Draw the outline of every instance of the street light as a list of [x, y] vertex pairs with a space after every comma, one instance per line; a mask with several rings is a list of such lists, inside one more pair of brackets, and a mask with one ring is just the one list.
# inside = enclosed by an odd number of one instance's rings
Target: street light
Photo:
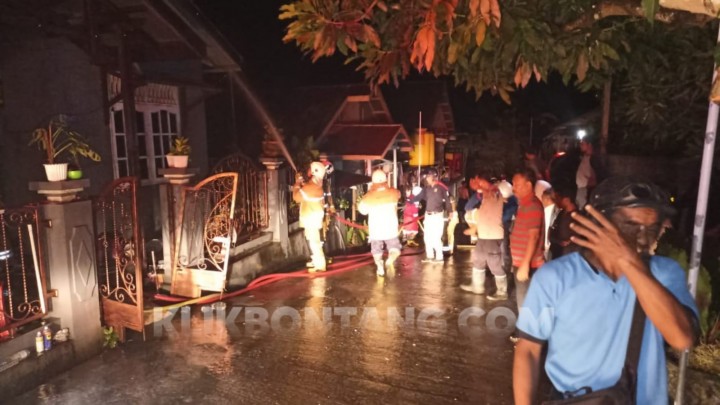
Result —
[[587, 134], [587, 131], [583, 129], [579, 129], [577, 132], [577, 136], [578, 140], [582, 140]]

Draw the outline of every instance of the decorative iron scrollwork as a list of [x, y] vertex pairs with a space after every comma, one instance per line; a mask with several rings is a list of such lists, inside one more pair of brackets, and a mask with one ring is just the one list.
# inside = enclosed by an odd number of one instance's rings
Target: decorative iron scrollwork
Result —
[[229, 251], [237, 235], [234, 227], [235, 199], [237, 192], [238, 177], [237, 173], [221, 173], [210, 177], [194, 187], [186, 188], [183, 193], [181, 208], [180, 225], [180, 234], [177, 239], [176, 250], [176, 267], [172, 277], [175, 284], [177, 272], [183, 272], [189, 269], [216, 272], [213, 276], [218, 278], [216, 285], [224, 285], [228, 265]]
[[233, 245], [253, 238], [261, 231], [267, 228], [269, 224], [267, 179], [267, 172], [243, 154], [237, 153], [222, 159], [213, 169], [213, 173], [231, 172], [237, 174], [237, 189], [235, 202], [233, 227], [237, 236], [233, 241]]
[[25, 208], [0, 210], [0, 283], [3, 293], [0, 297], [0, 306], [3, 322], [0, 326], [0, 331], [16, 327], [40, 317], [46, 312], [45, 281], [44, 263], [37, 232], [38, 228], [38, 213], [36, 208], [32, 207]]
[[109, 185], [95, 202], [95, 211], [97, 228], [96, 247], [98, 264], [100, 293], [104, 298], [121, 303], [136, 305], [140, 302], [140, 298], [142, 283], [142, 264], [136, 248], [139, 244], [139, 234], [136, 201], [137, 179], [133, 177], [119, 179]]

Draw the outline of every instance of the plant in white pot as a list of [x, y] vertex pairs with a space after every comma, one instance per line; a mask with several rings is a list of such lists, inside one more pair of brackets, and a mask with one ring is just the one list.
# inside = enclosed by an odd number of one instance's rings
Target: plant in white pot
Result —
[[100, 155], [92, 149], [83, 136], [69, 128], [67, 116], [63, 115], [59, 115], [52, 118], [46, 128], [38, 128], [33, 131], [29, 145], [36, 144], [40, 150], [44, 150], [45, 154], [45, 168], [48, 181], [61, 181], [67, 179], [67, 171], [68, 163], [58, 161], [60, 157], [67, 155], [73, 160], [77, 166], [79, 162], [78, 156], [84, 157], [96, 162], [101, 160]]
[[171, 148], [169, 152], [166, 156], [169, 167], [180, 168], [185, 168], [188, 166], [188, 162], [191, 149], [188, 138], [180, 136], [174, 139]]

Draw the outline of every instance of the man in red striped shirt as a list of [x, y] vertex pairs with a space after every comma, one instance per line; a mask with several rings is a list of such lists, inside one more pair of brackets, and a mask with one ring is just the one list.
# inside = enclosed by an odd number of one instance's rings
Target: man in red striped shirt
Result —
[[510, 238], [510, 246], [516, 289], [516, 298], [519, 313], [529, 287], [530, 279], [532, 272], [544, 263], [543, 247], [544, 235], [544, 209], [542, 204], [534, 194], [534, 187], [536, 179], [535, 173], [530, 170], [523, 170], [513, 175], [513, 191], [518, 200], [519, 205]]

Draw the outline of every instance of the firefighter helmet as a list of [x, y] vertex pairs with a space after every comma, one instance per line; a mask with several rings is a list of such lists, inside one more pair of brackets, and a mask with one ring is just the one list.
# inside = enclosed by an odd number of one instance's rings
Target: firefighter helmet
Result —
[[325, 176], [326, 172], [326, 167], [320, 162], [312, 162], [310, 166], [310, 171], [313, 177], [316, 177], [321, 178]]
[[386, 173], [382, 170], [378, 169], [372, 172], [372, 183], [386, 183], [387, 181], [387, 177]]

